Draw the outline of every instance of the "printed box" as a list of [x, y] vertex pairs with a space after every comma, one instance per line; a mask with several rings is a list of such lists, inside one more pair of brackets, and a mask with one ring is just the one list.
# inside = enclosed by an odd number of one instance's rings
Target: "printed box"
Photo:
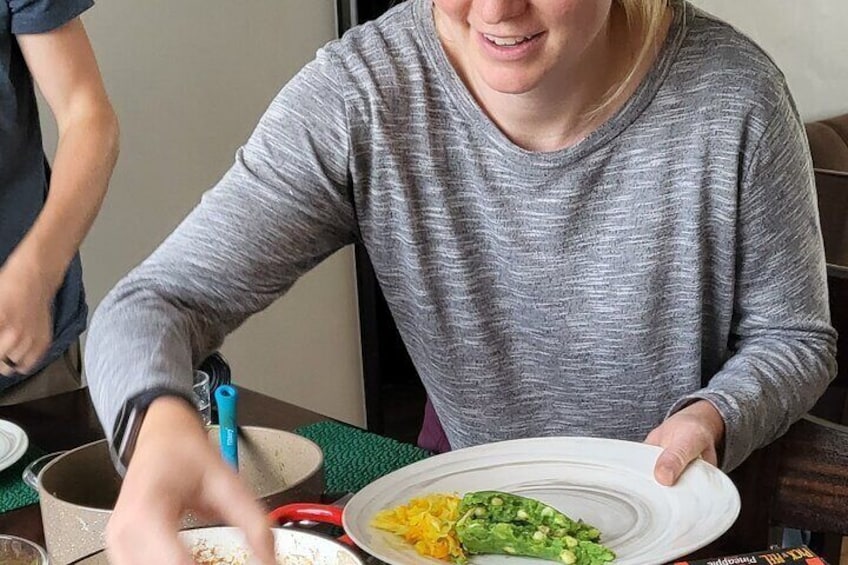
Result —
[[806, 546], [785, 548], [775, 548], [765, 551], [741, 555], [722, 557], [691, 561], [683, 561], [675, 562], [674, 565], [790, 565], [794, 564], [803, 565], [829, 565]]

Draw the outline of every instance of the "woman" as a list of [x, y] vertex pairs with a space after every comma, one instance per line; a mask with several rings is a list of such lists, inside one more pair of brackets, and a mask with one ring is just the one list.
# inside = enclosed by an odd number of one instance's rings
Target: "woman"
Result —
[[108, 534], [113, 559], [121, 565], [148, 562], [189, 563], [175, 536], [179, 516], [186, 508], [199, 508], [244, 528], [256, 552], [271, 564], [270, 537], [259, 508], [210, 447], [187, 398], [191, 367], [249, 315], [267, 306], [308, 269], [342, 246], [360, 239], [368, 250], [395, 320], [454, 448], [509, 438], [564, 434], [645, 440], [665, 448], [656, 468], [657, 481], [671, 485], [697, 456], [728, 469], [777, 436], [812, 405], [834, 374], [834, 333], [828, 322], [823, 256], [805, 137], [782, 76], [765, 54], [736, 32], [679, 1], [543, 0], [410, 0], [326, 47], [280, 92], [226, 176], [160, 249], [117, 287], [96, 313], [87, 350], [93, 397], [123, 466], [131, 461]]

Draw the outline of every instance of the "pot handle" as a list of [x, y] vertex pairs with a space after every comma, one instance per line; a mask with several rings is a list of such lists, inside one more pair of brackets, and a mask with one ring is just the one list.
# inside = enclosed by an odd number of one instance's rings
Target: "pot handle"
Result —
[[34, 460], [25, 467], [22, 476], [22, 481], [35, 491], [38, 491], [41, 470], [51, 461], [67, 451], [59, 451], [46, 454]]
[[[276, 523], [281, 524], [291, 521], [298, 521], [307, 520], [334, 525], [343, 528], [342, 519], [343, 508], [337, 506], [311, 503], [294, 503], [281, 506], [271, 511], [267, 516]], [[356, 546], [348, 535], [345, 534], [337, 538], [337, 541], [353, 547]]]

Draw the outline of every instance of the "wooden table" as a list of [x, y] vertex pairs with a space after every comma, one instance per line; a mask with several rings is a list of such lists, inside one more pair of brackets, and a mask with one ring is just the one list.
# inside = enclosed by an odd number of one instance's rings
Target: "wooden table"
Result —
[[[27, 432], [30, 442], [47, 452], [71, 449], [87, 443], [103, 439], [104, 434], [91, 403], [87, 390], [81, 389], [46, 399], [10, 406], [0, 407], [0, 419], [10, 420], [18, 424]], [[262, 426], [285, 430], [292, 430], [301, 426], [329, 419], [312, 411], [245, 389], [239, 388], [239, 415], [241, 424]], [[35, 505], [0, 514], [0, 532], [19, 536], [44, 545], [44, 537], [39, 506]]]

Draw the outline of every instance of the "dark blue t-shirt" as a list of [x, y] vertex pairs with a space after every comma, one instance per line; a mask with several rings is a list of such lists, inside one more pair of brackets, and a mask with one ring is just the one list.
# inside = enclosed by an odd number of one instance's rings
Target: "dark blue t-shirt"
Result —
[[[32, 78], [21, 53], [15, 36], [48, 32], [70, 21], [92, 5], [92, 0], [1, 0], [0, 5], [0, 264], [4, 263], [31, 227], [45, 202], [49, 181], [50, 170], [43, 148], [37, 107]], [[79, 336], [86, 327], [87, 313], [80, 261], [78, 254], [71, 263], [62, 286], [54, 299], [53, 321], [54, 325], [53, 344], [36, 369], [40, 369], [59, 357]], [[22, 380], [26, 376], [0, 379], [0, 391]]]

